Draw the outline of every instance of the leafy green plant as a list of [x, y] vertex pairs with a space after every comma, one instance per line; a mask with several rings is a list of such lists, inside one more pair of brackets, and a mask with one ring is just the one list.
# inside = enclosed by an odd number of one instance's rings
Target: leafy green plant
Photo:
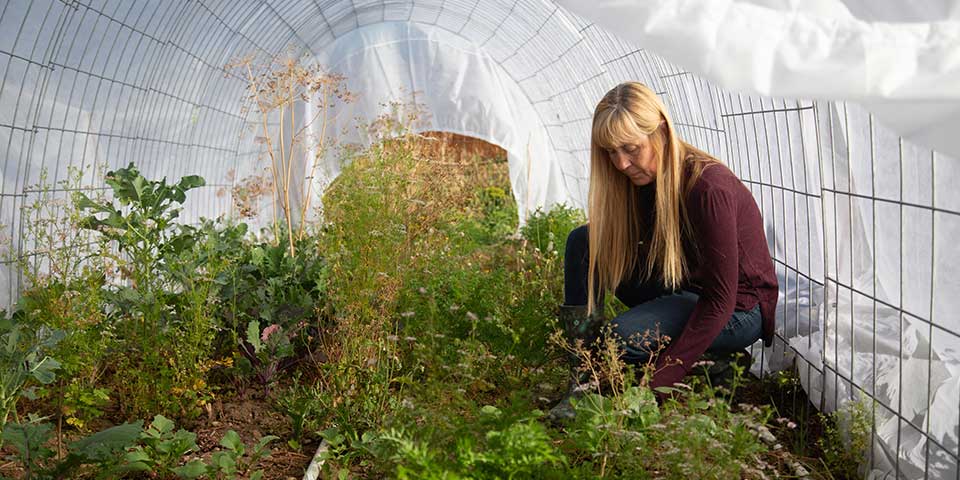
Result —
[[[263, 476], [263, 470], [250, 471], [262, 458], [269, 456], [271, 452], [267, 445], [279, 438], [271, 435], [262, 437], [252, 448], [249, 452], [237, 433], [231, 429], [225, 435], [219, 444], [226, 450], [214, 453], [211, 457], [208, 473], [219, 478], [235, 479], [239, 475], [249, 475], [249, 480], [260, 480]], [[244, 456], [248, 453], [248, 457], [245, 461]]]
[[[107, 239], [115, 241], [119, 251], [127, 253], [140, 263], [134, 263], [129, 274], [134, 282], [143, 286], [168, 279], [151, 279], [145, 275], [155, 271], [167, 271], [162, 266], [164, 261], [187, 249], [195, 241], [194, 228], [176, 223], [180, 210], [175, 204], [183, 204], [186, 199], [186, 192], [205, 185], [205, 180], [195, 175], [183, 177], [177, 184], [167, 184], [166, 179], [155, 181], [146, 179], [132, 162], [126, 167], [108, 173], [104, 181], [111, 187], [115, 199], [120, 206], [92, 199], [83, 192], [77, 192], [75, 200], [79, 208], [93, 214], [84, 219], [82, 227], [100, 232]], [[99, 214], [107, 215], [102, 219]]]
[[100, 233], [102, 241], [96, 254], [110, 261], [121, 275], [118, 282], [105, 286], [101, 291], [108, 320], [116, 330], [115, 376], [124, 379], [116, 384], [122, 406], [134, 415], [156, 411], [177, 414], [195, 414], [207, 388], [202, 367], [210, 354], [217, 322], [210, 301], [216, 291], [215, 277], [223, 265], [215, 262], [214, 243], [203, 235], [210, 231], [177, 222], [187, 192], [204, 185], [204, 180], [197, 176], [184, 177], [176, 183], [168, 184], [166, 180], [147, 180], [132, 163], [127, 167], [108, 172], [105, 179], [113, 194], [113, 201], [91, 198], [83, 192], [76, 192], [74, 203], [86, 215], [79, 223], [80, 227]]
[[174, 431], [175, 425], [172, 421], [161, 415], [156, 415], [148, 428], [140, 434], [140, 444], [124, 456], [125, 469], [132, 471], [151, 472], [162, 477], [169, 476], [175, 476], [181, 478], [197, 478], [206, 473], [207, 468], [203, 460], [195, 459], [181, 465], [181, 458], [186, 454], [197, 451], [196, 437], [194, 433], [181, 429]]
[[253, 480], [262, 478], [264, 471], [252, 469], [272, 452], [266, 446], [276, 440], [276, 436], [265, 436], [248, 449], [235, 431], [231, 430], [226, 433], [220, 443], [223, 450], [213, 453], [208, 464], [197, 458], [184, 461], [184, 457], [198, 451], [195, 434], [182, 429], [175, 430], [174, 422], [158, 414], [145, 430], [142, 421], [118, 425], [98, 432], [70, 443], [65, 455], [58, 459], [54, 457], [54, 452], [46, 447], [51, 437], [52, 424], [32, 415], [28, 422], [7, 424], [3, 432], [3, 437], [15, 454], [15, 458], [25, 472], [25, 478], [37, 480], [75, 478], [85, 471], [95, 473], [97, 478], [121, 478], [133, 473], [147, 474], [151, 477], [188, 479], [204, 477], [223, 479], [248, 478]]
[[654, 395], [650, 389], [632, 386], [621, 395], [605, 397], [596, 393], [590, 393], [579, 399], [574, 400], [574, 407], [577, 413], [574, 424], [570, 429], [571, 440], [580, 448], [592, 454], [607, 455], [626, 449], [629, 444], [634, 444], [645, 437], [645, 431], [660, 420], [660, 412]]
[[25, 388], [29, 381], [35, 381], [41, 384], [48, 384], [54, 381], [59, 363], [47, 354], [65, 335], [59, 331], [32, 331], [17, 321], [17, 317], [7, 318], [5, 314], [0, 317], [0, 416], [0, 425], [6, 425], [10, 414], [15, 411], [16, 405], [21, 396], [33, 396], [32, 391]]
[[66, 423], [80, 429], [85, 428], [89, 420], [102, 416], [104, 407], [108, 405], [110, 400], [108, 388], [89, 387], [79, 382], [68, 382], [64, 390], [62, 399], [63, 403], [62, 412], [66, 417]]
[[326, 264], [315, 248], [309, 249], [311, 238], [303, 238], [298, 258], [290, 257], [283, 239], [279, 245], [264, 243], [247, 246], [233, 265], [230, 275], [221, 292], [221, 301], [227, 321], [237, 332], [235, 342], [242, 356], [238, 365], [242, 373], [256, 381], [267, 392], [278, 373], [289, 369], [310, 351], [320, 333], [320, 312], [325, 302]]
[[54, 452], [45, 447], [51, 435], [52, 425], [37, 417], [31, 417], [28, 422], [7, 424], [3, 434], [4, 438], [14, 450], [16, 459], [25, 472], [25, 478], [38, 480], [49, 479], [75, 478], [80, 469], [85, 466], [93, 466], [99, 478], [109, 478], [122, 475], [126, 468], [123, 464], [123, 455], [126, 450], [135, 444], [142, 431], [142, 422], [128, 423], [112, 427], [70, 443], [66, 456], [58, 460], [54, 459]]
[[53, 451], [45, 446], [50, 437], [52, 426], [48, 423], [43, 423], [36, 421], [23, 423], [11, 423], [5, 424], [2, 434], [2, 440], [12, 447], [16, 453], [16, 459], [24, 469], [26, 478], [33, 478], [40, 475], [44, 470], [46, 461], [54, 455]]
[[[382, 440], [375, 432], [368, 430], [361, 434], [354, 430], [341, 431], [339, 427], [333, 426], [316, 433], [327, 443], [327, 448], [319, 454], [317, 458], [324, 461], [323, 471], [327, 473], [336, 470], [338, 478], [347, 478], [350, 472], [348, 468], [340, 467], [333, 467], [331, 460], [337, 461], [341, 464], [350, 464], [355, 460], [366, 456], [383, 457], [388, 455], [389, 446], [383, 444]], [[363, 467], [368, 463], [365, 459], [359, 462]]]

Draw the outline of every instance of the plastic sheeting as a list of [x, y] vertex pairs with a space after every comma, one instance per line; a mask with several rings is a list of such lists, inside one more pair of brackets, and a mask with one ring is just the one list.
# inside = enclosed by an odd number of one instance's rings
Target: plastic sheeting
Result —
[[[727, 88], [771, 96], [849, 100], [860, 102], [884, 123], [910, 139], [955, 156], [960, 156], [960, 97], [960, 9], [955, 2], [905, 2], [898, 0], [881, 0], [870, 2], [827, 0], [808, 2], [685, 0], [649, 0], [641, 2], [561, 0], [560, 4], [611, 31]], [[853, 15], [850, 8], [867, 18], [883, 18], [884, 22], [865, 20]], [[926, 13], [925, 21], [906, 22], [899, 18], [915, 19]]]
[[[275, 55], [293, 48], [344, 74], [361, 99], [339, 115], [341, 128], [357, 117], [368, 121], [381, 113], [380, 102], [414, 98], [429, 109], [430, 128], [477, 136], [506, 148], [521, 218], [534, 208], [562, 202], [583, 208], [587, 194], [589, 130], [593, 106], [610, 87], [624, 80], [640, 80], [661, 94], [682, 137], [724, 159], [751, 190], [760, 206], [781, 286], [776, 342], [771, 349], [754, 348], [757, 372], [796, 364], [812, 401], [829, 411], [851, 397], [868, 397], [875, 420], [870, 467], [872, 477], [957, 478], [960, 401], [960, 231], [960, 164], [948, 154], [957, 152], [957, 4], [935, 0], [913, 2], [833, 0], [583, 2], [538, 0], [355, 1], [345, 0], [203, 0], [194, 2], [13, 0], [0, 5], [0, 147], [3, 157], [0, 221], [16, 252], [24, 252], [22, 208], [39, 197], [34, 186], [45, 169], [50, 182], [65, 178], [68, 167], [138, 165], [150, 176], [204, 175], [210, 186], [191, 194], [185, 218], [212, 217], [231, 212], [230, 187], [262, 169], [261, 148], [247, 132], [255, 120], [239, 109], [245, 84], [221, 70], [231, 58], [252, 53]], [[13, 263], [2, 262], [0, 278], [5, 304], [14, 299], [20, 286]], [[335, 177], [342, 165], [326, 156], [313, 179], [320, 188]], [[310, 154], [298, 160], [298, 172], [314, 172]], [[103, 188], [89, 170], [80, 189]], [[370, 141], [349, 128], [339, 141]]]
[[[376, 139], [367, 138], [366, 132], [355, 127], [359, 123], [368, 123], [384, 112], [384, 105], [392, 101], [413, 102], [424, 108], [425, 116], [413, 125], [415, 131], [446, 131], [484, 139], [507, 150], [510, 175], [521, 219], [538, 206], [553, 204], [567, 198], [567, 191], [547, 135], [530, 100], [497, 62], [476, 45], [446, 30], [428, 25], [399, 22], [386, 22], [357, 29], [339, 38], [315, 58], [329, 70], [346, 76], [348, 90], [359, 93], [357, 101], [334, 109], [329, 116], [335, 119], [329, 131], [337, 132], [336, 142], [368, 144]], [[321, 191], [340, 171], [339, 157], [332, 153], [321, 159], [323, 163], [315, 179], [317, 191]]]

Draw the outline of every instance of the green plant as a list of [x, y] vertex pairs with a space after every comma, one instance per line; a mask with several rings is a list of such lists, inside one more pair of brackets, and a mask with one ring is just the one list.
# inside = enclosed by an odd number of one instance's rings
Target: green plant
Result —
[[321, 386], [315, 383], [305, 382], [299, 372], [295, 372], [290, 385], [279, 391], [275, 399], [274, 408], [288, 417], [290, 421], [292, 432], [287, 444], [298, 451], [306, 434], [321, 430], [321, 426], [319, 422], [324, 416], [324, 410], [321, 397], [323, 393]]
[[45, 462], [53, 456], [54, 452], [45, 446], [51, 434], [51, 424], [37, 421], [31, 421], [24, 423], [11, 423], [5, 424], [2, 434], [2, 440], [7, 443], [15, 450], [17, 460], [24, 469], [26, 478], [34, 478], [43, 472]]
[[546, 211], [539, 208], [529, 215], [526, 222], [520, 231], [523, 237], [534, 245], [537, 250], [545, 254], [559, 255], [565, 252], [567, 237], [572, 230], [586, 222], [582, 211], [561, 203]]
[[213, 453], [208, 464], [199, 459], [183, 460], [184, 456], [197, 452], [196, 435], [183, 429], [174, 430], [175, 423], [158, 414], [145, 431], [142, 421], [114, 426], [70, 443], [66, 454], [61, 458], [55, 458], [53, 451], [46, 447], [51, 435], [52, 425], [33, 415], [28, 422], [7, 424], [2, 435], [16, 455], [16, 459], [25, 472], [25, 478], [37, 480], [75, 478], [83, 472], [92, 472], [99, 478], [120, 478], [132, 473], [146, 474], [153, 478], [197, 478], [205, 476], [218, 479], [250, 478], [254, 480], [262, 478], [264, 471], [252, 469], [272, 452], [266, 446], [278, 437], [264, 436], [248, 450], [236, 432], [230, 429], [219, 443], [224, 450]]
[[849, 479], [861, 478], [859, 472], [864, 462], [868, 449], [873, 424], [870, 411], [866, 401], [860, 400], [850, 400], [828, 415], [820, 414], [825, 426], [824, 434], [817, 442], [823, 453], [823, 460], [830, 471], [836, 478]]
[[[61, 435], [63, 420], [81, 430], [85, 429], [89, 421], [102, 416], [102, 408], [113, 393], [108, 385], [98, 385], [108, 365], [107, 354], [114, 346], [113, 330], [106, 319], [102, 289], [113, 273], [106, 259], [97, 256], [96, 233], [79, 227], [85, 214], [63, 193], [91, 189], [83, 183], [88, 170], [68, 167], [66, 177], [50, 184], [46, 170], [41, 170], [38, 183], [28, 188], [29, 194], [21, 210], [23, 225], [22, 254], [17, 260], [23, 282], [15, 313], [21, 323], [36, 331], [57, 330], [64, 332], [64, 337], [50, 352], [60, 363], [59, 375], [55, 382], [37, 389], [38, 400], [49, 407], [39, 413], [55, 415], [57, 426], [58, 445], [62, 444]], [[92, 190], [89, 194], [99, 199], [103, 192]]]
[[67, 416], [66, 423], [80, 429], [84, 429], [89, 420], [100, 417], [103, 413], [103, 408], [109, 404], [110, 398], [108, 388], [88, 387], [78, 382], [68, 382], [63, 393], [63, 402], [62, 413]]
[[[540, 415], [540, 411], [533, 411], [530, 415], [511, 422], [501, 429], [491, 430], [485, 433], [481, 444], [475, 444], [470, 437], [465, 437], [459, 441], [457, 447], [459, 460], [466, 472], [473, 472], [478, 478], [526, 478], [547, 467], [565, 464], [566, 458], [556, 449], [543, 425], [535, 421]], [[490, 405], [481, 408], [481, 417], [487, 416], [497, 418], [503, 416], [503, 411]]]
[[592, 454], [608, 455], [617, 453], [643, 438], [645, 431], [660, 420], [660, 412], [652, 391], [646, 388], [631, 386], [619, 395], [606, 397], [596, 393], [590, 393], [579, 399], [573, 401], [577, 416], [570, 429], [571, 439], [578, 447]]
[[182, 478], [197, 478], [206, 473], [207, 468], [202, 460], [195, 459], [181, 465], [181, 458], [186, 454], [197, 451], [196, 437], [194, 433], [181, 429], [174, 431], [175, 425], [172, 421], [161, 415], [156, 415], [148, 428], [140, 434], [140, 444], [135, 447], [124, 456], [125, 468], [130, 471], [145, 472], [151, 472], [162, 477], [171, 476]]
[[409, 435], [401, 430], [389, 430], [379, 436], [378, 440], [386, 445], [385, 451], [390, 460], [396, 464], [396, 476], [400, 479], [441, 479], [456, 478], [461, 479], [542, 478], [554, 468], [566, 464], [567, 460], [554, 446], [545, 428], [536, 421], [539, 411], [515, 419], [503, 419], [504, 414], [500, 409], [488, 405], [481, 409], [480, 425], [503, 424], [499, 427], [480, 430], [479, 436], [465, 436], [458, 439], [452, 457], [445, 446], [437, 447], [411, 439]]
[[262, 437], [249, 452], [249, 459], [244, 460], [244, 456], [248, 453], [246, 447], [236, 432], [230, 429], [225, 435], [219, 444], [226, 450], [214, 453], [211, 457], [208, 473], [218, 478], [234, 479], [239, 475], [249, 475], [249, 480], [260, 480], [263, 476], [263, 470], [250, 471], [261, 459], [270, 455], [270, 451], [266, 446], [279, 437], [270, 435]]
[[32, 416], [27, 422], [7, 424], [3, 433], [4, 439], [8, 441], [16, 454], [16, 459], [25, 472], [24, 478], [39, 480], [44, 479], [53, 479], [74, 478], [81, 468], [88, 465], [93, 466], [98, 478], [111, 478], [122, 475], [125, 470], [122, 459], [125, 451], [135, 444], [142, 430], [142, 422], [130, 423], [115, 426], [70, 443], [68, 452], [63, 458], [55, 459], [53, 451], [45, 447], [51, 435], [52, 425], [37, 417]]
[[326, 301], [327, 264], [315, 248], [304, 248], [311, 245], [311, 237], [303, 238], [299, 255], [296, 259], [287, 254], [286, 239], [275, 245], [264, 243], [247, 245], [233, 264], [220, 295], [223, 314], [236, 333], [235, 342], [242, 356], [239, 365], [241, 372], [257, 381], [267, 392], [277, 373], [287, 370], [297, 363], [304, 355], [308, 355], [320, 333], [320, 312]]
[[176, 222], [187, 192], [204, 185], [204, 180], [197, 176], [184, 177], [176, 183], [168, 184], [166, 180], [148, 180], [132, 165], [106, 174], [105, 181], [111, 188], [114, 201], [92, 199], [84, 193], [76, 192], [74, 200], [76, 207], [87, 214], [79, 223], [80, 227], [100, 233], [102, 241], [96, 253], [111, 262], [121, 274], [120, 282], [100, 289], [106, 315], [115, 332], [116, 344], [114, 376], [123, 380], [115, 383], [123, 407], [134, 415], [158, 411], [174, 414], [195, 414], [207, 388], [203, 366], [210, 354], [217, 322], [210, 301], [216, 290], [215, 276], [224, 265], [215, 261], [215, 243], [203, 234], [210, 231]]
[[[339, 427], [333, 426], [317, 433], [327, 444], [327, 449], [319, 454], [318, 458], [325, 461], [323, 470], [329, 474], [334, 468], [331, 461], [337, 461], [343, 464], [348, 464], [356, 459], [371, 455], [375, 457], [382, 457], [386, 455], [386, 448], [379, 436], [372, 431], [366, 431], [361, 434], [354, 430], [341, 431]], [[337, 468], [337, 478], [346, 478], [349, 474], [349, 468]], [[368, 462], [361, 461], [360, 466], [366, 466]]]
[[0, 316], [0, 417], [0, 425], [6, 425], [10, 414], [15, 412], [17, 402], [21, 396], [33, 396], [32, 390], [24, 388], [30, 380], [43, 384], [48, 384], [54, 381], [59, 363], [47, 354], [64, 336], [63, 332], [46, 330], [34, 331], [27, 328], [19, 322], [17, 317], [9, 318], [4, 314]]
[[291, 339], [296, 336], [302, 328], [302, 324], [299, 328], [294, 327], [286, 331], [280, 324], [271, 324], [261, 330], [259, 321], [252, 320], [248, 323], [246, 341], [241, 344], [241, 351], [255, 372], [255, 376], [265, 388], [265, 393], [269, 394], [269, 386], [273, 381], [284, 360], [293, 356], [295, 352]]

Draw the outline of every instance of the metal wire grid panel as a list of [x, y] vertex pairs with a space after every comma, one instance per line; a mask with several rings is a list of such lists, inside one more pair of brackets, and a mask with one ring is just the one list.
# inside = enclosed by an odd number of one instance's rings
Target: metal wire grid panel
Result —
[[[149, 176], [201, 174], [210, 184], [186, 206], [193, 219], [229, 211], [229, 198], [221, 194], [258, 154], [258, 147], [241, 135], [248, 122], [238, 105], [245, 83], [224, 73], [223, 67], [232, 57], [253, 51], [273, 55], [292, 47], [303, 52], [318, 52], [353, 30], [386, 22], [414, 22], [437, 26], [482, 46], [527, 94], [550, 138], [572, 203], [583, 206], [588, 175], [587, 150], [593, 105], [608, 88], [622, 80], [643, 80], [664, 98], [683, 137], [724, 159], [754, 193], [766, 221], [767, 237], [782, 284], [774, 349], [756, 352], [762, 369], [782, 367], [795, 359], [814, 402], [828, 410], [861, 393], [869, 398], [875, 421], [870, 466], [897, 478], [960, 478], [958, 443], [960, 340], [956, 302], [960, 225], [960, 197], [949, 182], [958, 176], [957, 161], [902, 141], [854, 105], [763, 98], [724, 91], [646, 51], [622, 41], [548, 1], [214, 1], [37, 1], [4, 2], [0, 14], [0, 148], [4, 151], [0, 211], [8, 238], [22, 252], [20, 209], [39, 193], [33, 186], [45, 168], [52, 184], [66, 177], [68, 166], [113, 168], [134, 160]], [[8, 261], [2, 265], [8, 304], [18, 292], [17, 268]], [[97, 189], [92, 171], [79, 188]]]

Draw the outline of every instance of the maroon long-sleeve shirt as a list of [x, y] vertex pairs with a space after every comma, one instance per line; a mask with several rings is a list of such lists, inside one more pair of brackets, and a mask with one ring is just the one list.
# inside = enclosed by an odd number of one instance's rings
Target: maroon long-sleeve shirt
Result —
[[694, 242], [700, 254], [693, 254], [690, 239], [684, 239], [685, 256], [691, 273], [689, 281], [694, 290], [699, 290], [699, 299], [682, 333], [659, 356], [651, 387], [668, 386], [681, 380], [710, 345], [731, 317], [735, 309], [747, 311], [759, 304], [762, 320], [764, 344], [768, 346], [772, 343], [775, 321], [775, 310], [778, 299], [778, 283], [766, 240], [760, 211], [751, 193], [730, 169], [720, 163], [705, 168], [686, 198], [688, 214], [695, 232]]

